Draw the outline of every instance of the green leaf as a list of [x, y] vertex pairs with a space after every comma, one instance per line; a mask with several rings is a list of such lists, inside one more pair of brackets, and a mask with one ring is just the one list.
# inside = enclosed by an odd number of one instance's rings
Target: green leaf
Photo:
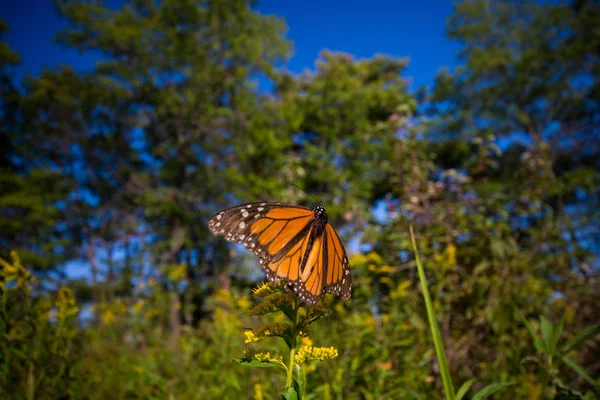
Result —
[[423, 400], [423, 398], [417, 393], [411, 389], [407, 387], [403, 386], [399, 386], [399, 390], [393, 392], [394, 394], [401, 391], [406, 392], [410, 397], [411, 398], [415, 400]]
[[598, 385], [590, 375], [580, 366], [574, 362], [563, 356], [561, 358], [563, 362], [590, 384], [599, 395], [600, 393], [600, 385]]
[[293, 379], [292, 381], [292, 385], [297, 394], [298, 398], [298, 400], [302, 400], [302, 397], [303, 389], [301, 386], [300, 382], [296, 381], [298, 380]]
[[542, 341], [538, 335], [535, 332], [533, 328], [525, 316], [519, 308], [515, 305], [515, 307], [531, 337], [532, 337], [534, 344], [535, 347], [538, 353], [542, 353], [543, 351], [543, 346]]
[[[301, 366], [295, 365], [296, 372], [298, 387], [297, 391], [301, 396], [305, 393], [306, 383], [306, 376], [304, 368], [299, 367]], [[296, 380], [293, 381], [296, 382]]]
[[236, 362], [242, 365], [253, 367], [271, 368], [275, 368], [278, 367], [285, 370], [284, 366], [278, 363], [266, 361], [260, 361], [248, 358], [236, 358], [231, 361]]
[[511, 381], [509, 382], [504, 382], [492, 384], [488, 385], [476, 394], [474, 395], [473, 400], [483, 400], [490, 396], [506, 388], [515, 384], [516, 382]]
[[558, 342], [559, 341], [563, 331], [566, 315], [566, 313], [564, 313], [558, 325], [554, 328], [552, 338], [550, 345], [550, 354], [554, 354], [556, 350]]
[[596, 324], [587, 327], [582, 330], [575, 336], [566, 343], [562, 348], [562, 354], [566, 355], [573, 350], [577, 348], [583, 344], [589, 339], [600, 333], [600, 324]]
[[291, 386], [289, 386], [284, 389], [280, 397], [284, 400], [300, 400], [299, 396], [295, 389]]
[[476, 380], [477, 379], [470, 379], [462, 384], [458, 391], [456, 395], [456, 400], [461, 400], [471, 387], [472, 385]]
[[542, 336], [543, 343], [546, 350], [552, 356], [551, 348], [551, 344], [553, 335], [553, 330], [552, 325], [548, 319], [542, 315], [540, 317], [540, 324]]

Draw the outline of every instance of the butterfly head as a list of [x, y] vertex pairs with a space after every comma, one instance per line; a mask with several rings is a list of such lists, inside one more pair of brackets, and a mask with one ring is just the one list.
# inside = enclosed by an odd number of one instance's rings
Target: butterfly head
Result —
[[318, 204], [314, 209], [314, 214], [317, 220], [323, 227], [327, 224], [328, 220], [327, 214], [324, 208], [321, 204]]

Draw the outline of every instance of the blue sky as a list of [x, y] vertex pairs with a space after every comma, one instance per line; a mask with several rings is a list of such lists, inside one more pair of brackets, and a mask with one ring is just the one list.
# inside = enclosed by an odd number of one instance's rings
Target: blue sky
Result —
[[[445, 22], [452, 12], [452, 2], [448, 0], [399, 1], [379, 0], [363, 1], [271, 0], [258, 1], [256, 9], [264, 14], [275, 14], [285, 19], [289, 29], [287, 38], [294, 42], [295, 53], [287, 66], [292, 72], [300, 72], [306, 68], [313, 68], [319, 53], [322, 49], [347, 52], [359, 58], [371, 57], [380, 53], [400, 57], [410, 57], [410, 65], [406, 74], [410, 79], [412, 90], [430, 82], [440, 66], [454, 66], [458, 43], [450, 42], [444, 35]], [[94, 54], [82, 55], [71, 49], [65, 49], [53, 44], [53, 37], [59, 29], [66, 27], [66, 21], [57, 16], [52, 0], [0, 0], [0, 15], [9, 25], [9, 31], [4, 38], [22, 57], [21, 73], [37, 76], [43, 67], [54, 67], [61, 64], [70, 64], [81, 70], [91, 69], [97, 59]], [[122, 1], [110, 0], [105, 3], [114, 6]]]
[[[409, 88], [414, 90], [423, 85], [429, 84], [440, 67], [454, 65], [459, 44], [451, 42], [444, 35], [445, 22], [452, 12], [452, 2], [448, 0], [424, 0], [420, 2], [378, 0], [364, 1], [270, 0], [258, 1], [256, 9], [264, 14], [274, 14], [283, 18], [289, 27], [287, 38], [294, 43], [295, 53], [286, 67], [293, 72], [300, 72], [307, 68], [312, 69], [319, 54], [324, 49], [347, 52], [358, 58], [368, 58], [378, 54], [386, 54], [397, 57], [410, 57], [410, 63], [405, 75], [409, 80]], [[52, 43], [56, 33], [67, 26], [66, 21], [57, 16], [53, 0], [0, 0], [0, 17], [8, 23], [9, 30], [3, 39], [22, 56], [22, 64], [18, 71], [19, 75], [38, 75], [44, 67], [52, 68], [62, 64], [69, 64], [82, 71], [92, 69], [98, 54], [80, 54], [72, 49], [66, 49]], [[73, 278], [87, 277], [87, 267], [77, 260], [66, 266], [67, 273]], [[115, 9], [123, 0], [110, 0], [104, 2]]]

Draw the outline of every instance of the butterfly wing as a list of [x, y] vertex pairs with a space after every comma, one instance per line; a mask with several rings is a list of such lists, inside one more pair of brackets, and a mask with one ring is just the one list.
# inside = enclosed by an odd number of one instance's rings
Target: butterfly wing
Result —
[[327, 223], [322, 234], [317, 236], [316, 231], [313, 226], [308, 234], [292, 247], [285, 256], [275, 261], [261, 260], [261, 266], [266, 270], [270, 280], [286, 279], [302, 300], [309, 305], [316, 304], [325, 293], [332, 293], [340, 296], [345, 300], [349, 300], [351, 293], [351, 277], [347, 255], [339, 237], [331, 225]]
[[261, 264], [264, 270], [263, 260], [276, 261], [285, 256], [295, 245], [309, 234], [314, 218], [313, 210], [301, 206], [279, 203], [262, 202], [245, 204], [224, 210], [214, 215], [209, 221], [208, 226], [213, 234], [225, 237], [228, 241], [241, 244], [261, 258]]
[[241, 243], [248, 249], [259, 256], [261, 268], [266, 272], [270, 281], [286, 280], [303, 301], [310, 305], [315, 304], [326, 292], [341, 295], [344, 300], [349, 300], [351, 292], [351, 277], [346, 252], [335, 230], [327, 222], [324, 229], [318, 229], [314, 211], [308, 208], [291, 204], [262, 202], [246, 204], [227, 209], [216, 214], [209, 220], [209, 229], [216, 235], [224, 236], [226, 240], [235, 243]]
[[344, 301], [348, 300], [351, 295], [351, 276], [347, 254], [339, 237], [333, 227], [328, 223], [324, 232], [325, 254], [325, 269], [326, 273], [324, 285], [327, 293], [332, 293], [341, 296]]

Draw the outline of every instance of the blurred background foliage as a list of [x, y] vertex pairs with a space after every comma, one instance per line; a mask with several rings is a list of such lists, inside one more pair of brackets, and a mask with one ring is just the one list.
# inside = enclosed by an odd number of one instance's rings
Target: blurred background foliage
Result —
[[[433, 85], [410, 93], [403, 72], [409, 61], [383, 55], [359, 60], [348, 54], [323, 51], [312, 70], [296, 76], [283, 67], [292, 50], [283, 20], [254, 12], [251, 2], [240, 0], [132, 0], [116, 11], [97, 2], [57, 0], [57, 10], [71, 25], [55, 39], [67, 47], [102, 54], [94, 70], [84, 73], [65, 65], [17, 82], [18, 55], [5, 43], [0, 44], [0, 295], [0, 394], [1, 398], [54, 399], [275, 398], [282, 388], [272, 369], [251, 370], [230, 362], [254, 344], [245, 344], [243, 331], [259, 323], [246, 313], [252, 305], [250, 290], [262, 277], [255, 258], [209, 234], [206, 221], [216, 210], [243, 202], [272, 200], [312, 205], [310, 198], [288, 184], [295, 183], [324, 201], [331, 221], [352, 249], [353, 296], [350, 302], [332, 301], [332, 315], [312, 326], [309, 340], [317, 346], [336, 346], [340, 355], [308, 373], [310, 397], [322, 399], [386, 399], [411, 397], [442, 398], [442, 384], [427, 324], [408, 233], [408, 224], [413, 224], [425, 264], [455, 386], [475, 377], [474, 389], [499, 381], [517, 381], [498, 396], [525, 399], [598, 397], [600, 339], [592, 332], [569, 355], [569, 361], [585, 371], [589, 380], [565, 363], [552, 362], [552, 354], [536, 350], [535, 336], [564, 320], [561, 342], [568, 341], [599, 320], [600, 78], [600, 3], [590, 0], [548, 2], [470, 1], [457, 3], [446, 33], [461, 44], [460, 67], [439, 72]], [[71, 279], [65, 266], [75, 264], [86, 271], [86, 279]], [[1, 22], [0, 34], [10, 28]]]

